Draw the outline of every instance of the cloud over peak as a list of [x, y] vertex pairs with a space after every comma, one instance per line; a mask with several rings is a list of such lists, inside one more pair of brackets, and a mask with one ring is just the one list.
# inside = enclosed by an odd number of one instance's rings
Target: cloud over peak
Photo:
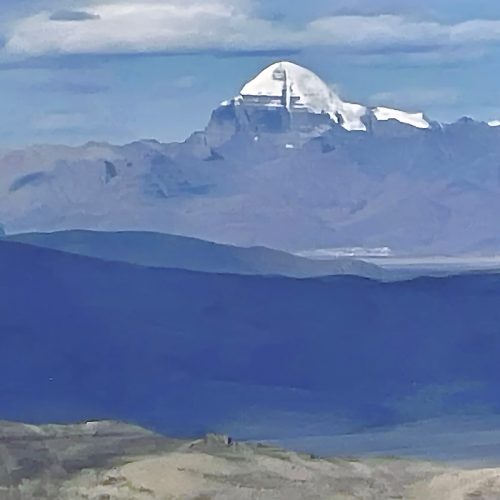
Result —
[[[308, 47], [322, 47], [362, 53], [372, 50], [391, 52], [416, 52], [475, 46], [486, 46], [500, 42], [500, 20], [474, 20], [453, 24], [444, 24], [436, 21], [416, 20], [394, 14], [372, 15], [333, 15], [319, 18], [298, 26], [291, 26], [284, 21], [259, 16], [251, 0], [142, 0], [138, 1], [97, 1], [82, 3], [78, 9], [53, 12], [43, 11], [18, 20], [12, 26], [4, 48], [10, 54], [38, 55], [53, 54], [182, 52], [299, 50]], [[100, 22], [75, 22], [93, 20]]]

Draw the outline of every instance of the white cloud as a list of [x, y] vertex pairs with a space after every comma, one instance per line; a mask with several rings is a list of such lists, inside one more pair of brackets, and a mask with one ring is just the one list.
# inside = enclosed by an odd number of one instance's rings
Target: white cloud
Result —
[[250, 0], [142, 0], [138, 1], [95, 1], [82, 4], [77, 7], [95, 18], [95, 22], [57, 22], [50, 19], [54, 12], [44, 11], [17, 21], [11, 28], [5, 49], [10, 54], [38, 55], [56, 53], [99, 53], [219, 51], [278, 49], [298, 49], [311, 46], [323, 46], [356, 52], [405, 50], [409, 52], [422, 50], [437, 51], [445, 48], [487, 44], [500, 42], [500, 20], [474, 20], [452, 25], [435, 22], [411, 20], [399, 15], [351, 16], [333, 16], [321, 18], [297, 28], [293, 28], [279, 21], [274, 22], [257, 16]]
[[7, 50], [16, 53], [40, 54], [51, 53], [116, 52], [135, 52], [169, 50], [189, 50], [195, 47], [215, 48], [223, 40], [218, 37], [218, 30], [226, 31], [222, 38], [227, 38], [228, 34], [224, 27], [234, 17], [234, 22], [238, 22], [238, 17], [242, 14], [234, 13], [220, 2], [190, 3], [184, 7], [173, 1], [162, 3], [155, 2], [100, 4], [88, 6], [86, 11], [101, 18], [93, 23], [60, 23], [50, 20], [50, 12], [43, 12], [21, 20], [14, 28], [11, 36], [6, 45]]
[[319, 44], [346, 45], [366, 47], [368, 43], [378, 45], [393, 45], [410, 44], [416, 46], [435, 45], [447, 42], [447, 27], [434, 22], [415, 22], [396, 15], [379, 15], [377, 16], [336, 16], [319, 19], [310, 23], [308, 27], [308, 37]]

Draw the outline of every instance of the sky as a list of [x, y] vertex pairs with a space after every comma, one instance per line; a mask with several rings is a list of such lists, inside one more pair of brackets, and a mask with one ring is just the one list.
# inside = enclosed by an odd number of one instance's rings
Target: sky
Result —
[[382, 105], [412, 111], [423, 111], [432, 119], [447, 122], [466, 116], [487, 121], [500, 118], [500, 2], [496, 0], [93, 0], [1, 0], [0, 23], [0, 149], [39, 143], [81, 144], [91, 140], [123, 143], [143, 138], [171, 141], [181, 140], [205, 126], [213, 109], [222, 101], [238, 94], [242, 85], [269, 64], [281, 60], [289, 60], [313, 70], [346, 100], [371, 106]]

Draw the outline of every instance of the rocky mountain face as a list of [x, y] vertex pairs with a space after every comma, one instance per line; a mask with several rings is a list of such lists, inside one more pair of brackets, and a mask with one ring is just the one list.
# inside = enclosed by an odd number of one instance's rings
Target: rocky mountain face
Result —
[[500, 208], [500, 128], [465, 118], [453, 124], [439, 124], [418, 113], [409, 113], [382, 107], [372, 108], [343, 102], [317, 75], [290, 63], [276, 63], [245, 85], [238, 96], [216, 108], [205, 131], [195, 133], [182, 144], [162, 144], [151, 140], [120, 146], [92, 142], [81, 147], [36, 146], [3, 154], [0, 158], [0, 222], [7, 233], [80, 229], [156, 231], [184, 235], [244, 246], [262, 245], [292, 251], [348, 247], [389, 248], [393, 254], [490, 254], [498, 251], [500, 222], [494, 215]]

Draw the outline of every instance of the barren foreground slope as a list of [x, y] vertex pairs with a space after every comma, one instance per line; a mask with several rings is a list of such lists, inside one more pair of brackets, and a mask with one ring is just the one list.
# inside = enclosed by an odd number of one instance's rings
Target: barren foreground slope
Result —
[[394, 459], [344, 460], [326, 460], [265, 446], [236, 443], [225, 437], [211, 436], [192, 442], [165, 438], [136, 427], [110, 422], [102, 422], [70, 426], [47, 426], [39, 427], [8, 423], [0, 424], [0, 500], [50, 499], [55, 500], [111, 500], [194, 499], [198, 500], [221, 499], [339, 499], [402, 499], [429, 500], [494, 499], [500, 498], [500, 474], [498, 470], [459, 470], [431, 463]]

